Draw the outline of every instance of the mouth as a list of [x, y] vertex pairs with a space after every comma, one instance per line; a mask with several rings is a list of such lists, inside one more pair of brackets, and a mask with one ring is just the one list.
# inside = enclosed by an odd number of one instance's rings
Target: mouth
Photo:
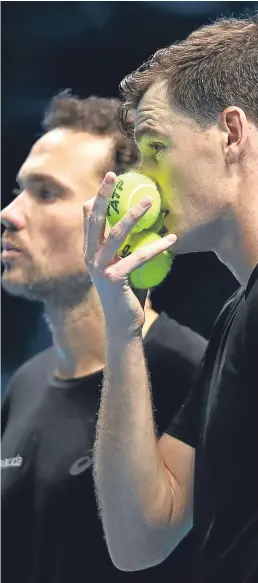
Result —
[[22, 255], [23, 254], [23, 250], [20, 248], [8, 242], [3, 242], [2, 245], [2, 257], [3, 261], [5, 259], [16, 258]]

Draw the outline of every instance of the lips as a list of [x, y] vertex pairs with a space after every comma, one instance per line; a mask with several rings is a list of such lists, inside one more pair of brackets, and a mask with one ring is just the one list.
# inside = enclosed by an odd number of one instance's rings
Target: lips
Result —
[[2, 252], [1, 256], [2, 262], [14, 260], [18, 259], [20, 257], [24, 256], [24, 251], [20, 246], [19, 248], [16, 244], [10, 243], [12, 242], [2, 240]]
[[2, 246], [3, 250], [8, 251], [14, 251], [21, 252], [22, 250], [21, 248], [17, 247], [17, 246], [10, 243], [4, 242], [3, 241]]

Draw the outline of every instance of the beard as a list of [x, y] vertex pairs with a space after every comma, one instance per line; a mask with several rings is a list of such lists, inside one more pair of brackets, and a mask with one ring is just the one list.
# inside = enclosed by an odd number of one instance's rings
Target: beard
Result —
[[2, 286], [9, 294], [22, 297], [28, 300], [41, 302], [65, 309], [73, 309], [86, 299], [90, 289], [93, 285], [91, 278], [86, 269], [63, 274], [56, 276], [50, 274], [43, 275], [41, 271], [33, 266], [28, 269], [19, 276], [15, 277], [16, 268], [10, 266], [5, 269], [2, 279]]

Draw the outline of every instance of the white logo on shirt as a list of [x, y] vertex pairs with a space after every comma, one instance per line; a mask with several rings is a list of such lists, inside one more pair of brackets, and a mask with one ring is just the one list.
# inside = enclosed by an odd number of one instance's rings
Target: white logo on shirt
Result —
[[93, 462], [91, 457], [89, 456], [84, 456], [74, 462], [71, 467], [69, 471], [70, 474], [73, 475], [77, 475], [83, 472], [91, 466]]
[[18, 453], [16, 457], [9, 458], [5, 458], [1, 459], [1, 470], [2, 468], [13, 467], [21, 467], [23, 462], [23, 457], [21, 457]]

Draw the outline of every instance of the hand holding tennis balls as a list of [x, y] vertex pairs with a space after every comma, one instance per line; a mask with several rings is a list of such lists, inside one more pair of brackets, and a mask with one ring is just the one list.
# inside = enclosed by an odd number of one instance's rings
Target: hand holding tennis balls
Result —
[[[118, 176], [115, 187], [109, 201], [107, 219], [110, 226], [114, 226], [130, 209], [146, 195], [152, 198], [152, 205], [133, 228], [118, 252], [119, 257], [125, 257], [143, 247], [160, 240], [158, 233], [161, 229], [163, 225], [163, 214], [161, 208], [161, 200], [159, 192], [154, 182], [142, 174], [135, 172], [129, 172], [125, 174]], [[150, 260], [130, 274], [129, 279], [132, 286], [137, 289], [147, 289], [159, 285], [164, 279], [170, 270], [172, 263], [172, 254], [168, 251], [165, 251]]]
[[[158, 285], [168, 269], [168, 263], [162, 274], [159, 274], [165, 266], [159, 264], [152, 267], [149, 272], [152, 280], [148, 282], [146, 272], [140, 282], [137, 272], [142, 276], [141, 270], [143, 266], [153, 266], [152, 262], [164, 257], [169, 258], [169, 266], [171, 262], [170, 249], [177, 239], [176, 235], [171, 233], [161, 237], [153, 231], [155, 222], [150, 229], [131, 235], [132, 229], [147, 213], [151, 206], [151, 199], [149, 195], [143, 197], [133, 208], [133, 213], [126, 213], [111, 230], [105, 232], [108, 206], [117, 182], [117, 176], [112, 172], [107, 172], [95, 197], [86, 201], [83, 206], [84, 220], [84, 259], [87, 270], [98, 294], [105, 318], [107, 334], [111, 340], [118, 335], [123, 341], [139, 334], [144, 323], [143, 299], [144, 293], [133, 293], [128, 281], [137, 286], [140, 292], [142, 287]], [[153, 274], [158, 277], [158, 281], [153, 279]], [[156, 229], [159, 230], [159, 226], [156, 222]], [[140, 249], [137, 244], [141, 243]], [[124, 257], [120, 259], [119, 254]]]

